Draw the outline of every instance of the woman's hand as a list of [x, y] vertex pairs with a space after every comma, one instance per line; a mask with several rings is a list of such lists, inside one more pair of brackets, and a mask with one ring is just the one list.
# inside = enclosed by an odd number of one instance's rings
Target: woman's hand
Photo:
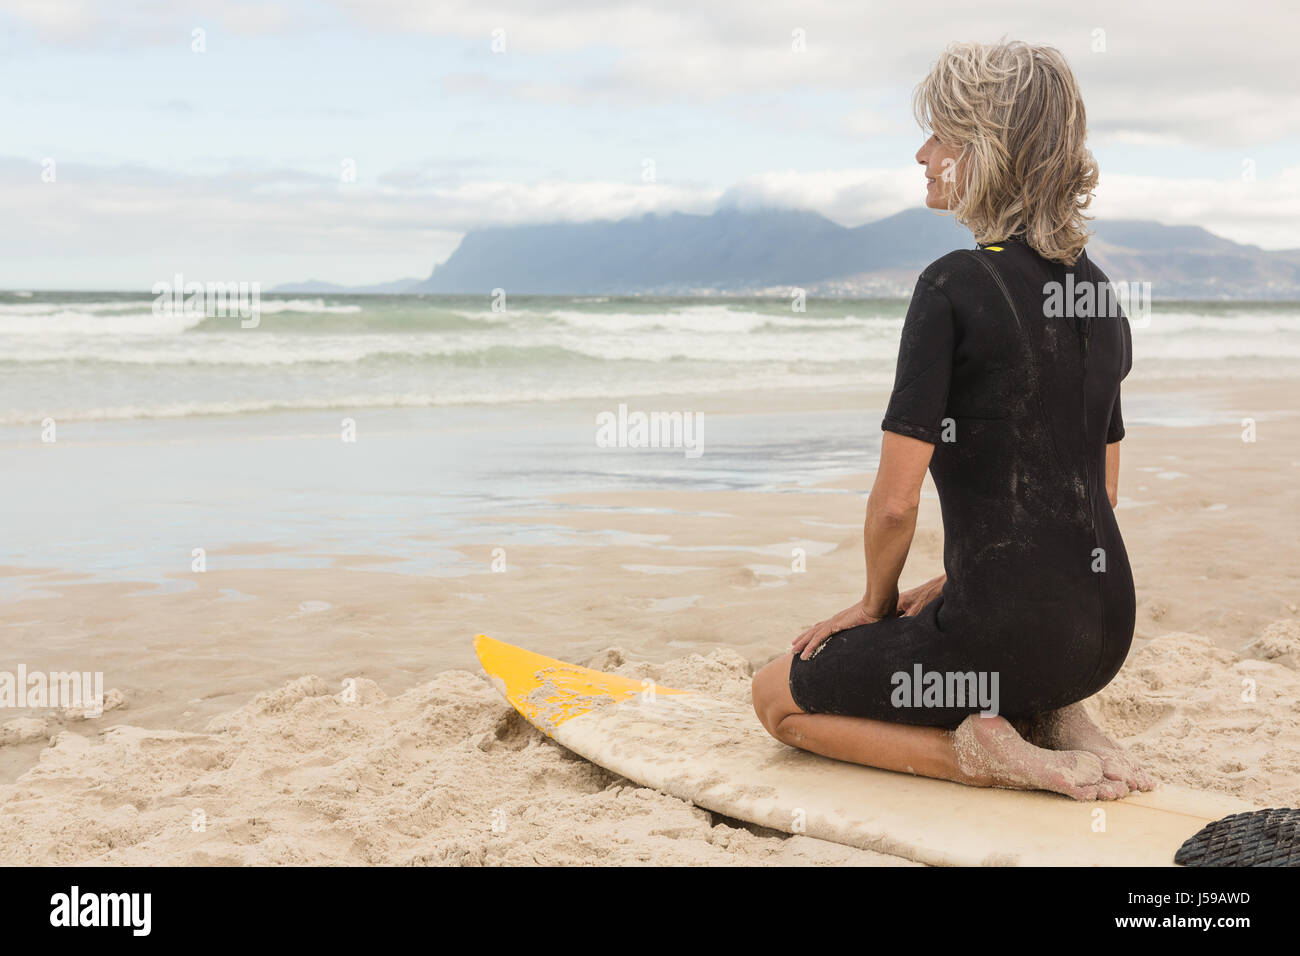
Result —
[[841, 631], [865, 624], [874, 623], [882, 618], [869, 613], [862, 601], [838, 613], [828, 620], [819, 623], [805, 630], [792, 643], [792, 650], [804, 660], [809, 659], [820, 645], [830, 636]]
[[915, 588], [906, 591], [900, 594], [898, 601], [898, 614], [902, 616], [916, 616], [931, 601], [941, 593], [946, 578], [946, 574], [937, 577]]

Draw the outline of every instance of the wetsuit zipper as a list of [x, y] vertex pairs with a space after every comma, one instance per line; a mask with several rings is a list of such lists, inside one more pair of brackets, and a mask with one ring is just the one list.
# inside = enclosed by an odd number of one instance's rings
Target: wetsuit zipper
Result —
[[1079, 333], [1082, 363], [1081, 386], [1081, 400], [1085, 450], [1084, 460], [1085, 470], [1085, 486], [1089, 500], [1089, 509], [1094, 535], [1096, 531], [1095, 496], [1091, 473], [1091, 458], [1087, 447], [1088, 431], [1087, 383], [1086, 383], [1089, 338], [1091, 329], [1091, 318], [1087, 316], [1080, 316], [1080, 333]]
[[[1081, 381], [1080, 392], [1084, 439], [1085, 490], [1088, 500], [1088, 515], [1094, 549], [1100, 547], [1098, 536], [1098, 523], [1096, 509], [1096, 489], [1092, 474], [1092, 451], [1089, 438], [1087, 377], [1088, 349], [1093, 317], [1085, 315], [1079, 317], [1079, 334], [1081, 354]], [[1090, 679], [1089, 686], [1095, 683], [1096, 677], [1105, 663], [1108, 638], [1105, 603], [1105, 590], [1099, 572], [1093, 571], [1093, 575], [1096, 580], [1097, 598], [1102, 633], [1101, 650], [1097, 667]], [[1110, 557], [1103, 552], [1103, 562]], [[1090, 554], [1089, 568], [1094, 559]]]

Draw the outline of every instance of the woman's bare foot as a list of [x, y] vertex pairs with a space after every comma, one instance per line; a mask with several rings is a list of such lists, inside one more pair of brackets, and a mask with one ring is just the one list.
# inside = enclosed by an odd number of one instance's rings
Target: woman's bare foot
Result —
[[1034, 717], [1025, 738], [1040, 747], [1061, 751], [1084, 751], [1095, 755], [1101, 762], [1105, 776], [1109, 779], [1124, 782], [1130, 790], [1148, 791], [1155, 788], [1156, 782], [1122, 747], [1111, 740], [1095, 725], [1081, 702]]
[[1129, 788], [1123, 781], [1105, 777], [1101, 759], [1085, 751], [1044, 749], [1026, 741], [1005, 718], [971, 715], [954, 732], [953, 742], [959, 770], [969, 784], [1020, 789], [1038, 789], [1056, 792], [1084, 801], [1116, 799], [1127, 795]]

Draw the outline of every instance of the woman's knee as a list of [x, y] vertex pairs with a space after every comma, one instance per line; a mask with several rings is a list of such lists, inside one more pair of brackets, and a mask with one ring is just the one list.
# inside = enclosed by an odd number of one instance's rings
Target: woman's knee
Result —
[[789, 676], [792, 654], [785, 654], [768, 663], [755, 674], [752, 683], [752, 702], [759, 721], [771, 735], [780, 739], [777, 730], [783, 719], [792, 714], [802, 712], [794, 702], [789, 689]]

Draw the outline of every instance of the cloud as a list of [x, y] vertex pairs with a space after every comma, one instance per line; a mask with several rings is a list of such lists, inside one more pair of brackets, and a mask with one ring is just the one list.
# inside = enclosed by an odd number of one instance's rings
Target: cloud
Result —
[[6, 215], [14, 222], [40, 223], [40, 229], [10, 230], [0, 237], [0, 287], [146, 287], [157, 278], [178, 270], [273, 283], [302, 279], [310, 274], [345, 283], [382, 281], [402, 276], [424, 276], [455, 249], [465, 231], [486, 226], [626, 217], [651, 212], [710, 212], [719, 198], [719, 190], [646, 184], [544, 180], [532, 182], [470, 181], [409, 187], [352, 184], [292, 169], [259, 170], [237, 167], [213, 174], [186, 174], [137, 166], [56, 165], [56, 182], [41, 182], [41, 165], [22, 158], [0, 158], [0, 181], [6, 182]]
[[[1094, 211], [1100, 216], [1202, 225], [1228, 238], [1275, 248], [1300, 246], [1300, 168], [1265, 168], [1300, 140], [1300, 81], [1288, 40], [1300, 25], [1295, 6], [1278, 0], [1218, 6], [1107, 0], [1085, 6], [1002, 0], [992, 21], [987, 5], [952, 3], [865, 10], [858, 2], [700, 0], [503, 0], [488, 6], [477, 0], [285, 0], [281, 2], [0, 0], [12, 48], [30, 57], [66, 47], [69, 87], [16, 86], [7, 99], [34, 112], [33, 102], [63, 110], [12, 148], [32, 155], [0, 162], [10, 219], [41, 226], [0, 237], [2, 285], [24, 284], [28, 275], [112, 274], [125, 264], [150, 276], [182, 257], [270, 282], [319, 276], [355, 283], [428, 273], [470, 229], [493, 225], [620, 218], [651, 212], [710, 212], [720, 204], [813, 209], [846, 226], [871, 221], [921, 203], [919, 174], [892, 150], [914, 134], [908, 94], [945, 44], [954, 38], [996, 40], [1001, 34], [1060, 46], [1081, 78], [1094, 143], [1130, 159], [1125, 176], [1107, 159]], [[407, 89], [386, 76], [340, 100], [338, 85], [274, 84], [273, 62], [251, 101], [237, 84], [217, 95], [198, 82], [149, 89], [150, 111], [201, 125], [209, 117], [247, 119], [249, 134], [222, 147], [249, 152], [235, 161], [199, 154], [163, 168], [112, 163], [103, 137], [80, 133], [80, 88], [95, 92], [95, 74], [75, 70], [82, 53], [133, 47], [186, 47], [196, 25], [226, 37], [283, 36], [286, 49], [301, 54], [325, 30], [338, 49], [357, 49], [356, 70], [368, 70], [395, 46], [439, 52]], [[575, 144], [614, 142], [635, 154], [681, 130], [684, 147], [671, 166], [711, 182], [646, 184], [602, 179], [608, 160], [580, 144], [565, 152], [566, 129]], [[321, 117], [340, 121], [338, 137], [364, 145], [365, 184], [341, 183]], [[86, 115], [87, 127], [140, 129], [130, 76], [105, 89], [126, 91], [121, 112]], [[44, 149], [100, 162], [60, 163], [58, 183], [43, 184], [33, 160]], [[864, 144], [882, 136], [881, 161], [903, 160], [896, 168], [861, 168]], [[167, 145], [145, 135], [126, 146], [138, 156], [170, 155]], [[761, 144], [782, 136], [781, 167], [764, 169]], [[803, 140], [848, 144], [835, 154], [798, 152]], [[420, 160], [434, 141], [468, 155]], [[1242, 179], [1240, 163], [1261, 156], [1258, 181]], [[460, 140], [419, 122], [428, 109]], [[737, 142], [709, 139], [715, 125], [741, 134]], [[504, 30], [505, 52], [491, 52], [493, 30]], [[599, 106], [575, 126], [575, 107]], [[1198, 179], [1177, 179], [1179, 169], [1197, 169]], [[1222, 161], [1222, 178], [1202, 175]]]
[[239, 2], [232, 0], [65, 0], [0, 0], [0, 12], [34, 32], [41, 40], [54, 45], [83, 50], [95, 50], [167, 46], [189, 47], [193, 29], [216, 30], [232, 36], [250, 37], [299, 32], [314, 28], [317, 19], [311, 15], [311, 4], [277, 2], [270, 0]]
[[[1234, 241], [1276, 249], [1300, 249], [1300, 165], [1251, 180], [1249, 167], [1218, 179], [1204, 178], [1184, 179], [1103, 173], [1090, 213], [1097, 219], [1148, 219], [1172, 225], [1198, 225]], [[747, 208], [767, 206], [812, 209], [841, 224], [851, 227], [882, 218], [920, 204], [923, 189], [917, 168], [873, 170], [781, 171], [748, 176], [724, 192], [720, 202]]]
[[96, 38], [102, 12], [97, 10], [93, 0], [1, 0], [0, 10], [48, 39], [58, 42], [75, 42]]
[[1234, 241], [1270, 248], [1300, 249], [1300, 170], [1299, 166], [1282, 170], [1278, 175], [1251, 180], [1239, 175], [1234, 178], [1164, 179], [1160, 177], [1104, 174], [1091, 210], [1098, 218], [1153, 219], [1167, 224], [1198, 225]]
[[[773, 91], [810, 90], [852, 92], [869, 87], [909, 88], [922, 78], [942, 48], [954, 39], [993, 41], [1005, 36], [1059, 46], [1078, 73], [1100, 137], [1132, 142], [1135, 136], [1163, 145], [1274, 141], [1300, 133], [1300, 113], [1294, 107], [1300, 81], [1286, 37], [1300, 31], [1300, 14], [1292, 0], [1256, 0], [1230, 5], [1188, 4], [1180, 0], [1101, 0], [1084, 5], [1043, 4], [1040, 0], [1002, 0], [992, 21], [986, 4], [932, 3], [923, 12], [909, 5], [876, 5], [868, 13], [856, 2], [808, 4], [803, 0], [775, 0], [756, 5], [746, 0], [658, 0], [654, 4], [597, 0], [503, 0], [488, 7], [475, 0], [444, 0], [433, 7], [414, 0], [333, 0], [363, 28], [459, 38], [479, 44], [486, 57], [493, 30], [504, 30], [506, 55], [523, 57], [596, 48], [617, 50], [617, 60], [570, 81], [543, 85], [545, 98], [564, 102], [589, 97], [628, 101], [679, 100], [702, 101]], [[498, 92], [525, 97], [525, 81], [499, 83]], [[793, 51], [794, 31], [807, 38], [804, 52]]]
[[[98, 44], [175, 42], [197, 24], [214, 26], [235, 35], [275, 35], [331, 28], [330, 9], [344, 14], [357, 31], [405, 39], [415, 36], [463, 41], [465, 52], [484, 56], [484, 71], [447, 78], [443, 89], [476, 95], [493, 94], [533, 102], [708, 102], [761, 93], [803, 91], [851, 93], [867, 88], [890, 88], [902, 95], [924, 75], [942, 47], [953, 39], [996, 40], [1002, 35], [1059, 46], [1080, 77], [1099, 140], [1217, 146], [1274, 142], [1300, 134], [1300, 79], [1288, 39], [1300, 32], [1300, 11], [1291, 0], [1248, 0], [1232, 4], [1188, 4], [1182, 0], [1097, 0], [1086, 5], [1045, 4], [1038, 0], [1000, 0], [993, 20], [986, 4], [935, 2], [921, 9], [908, 5], [874, 5], [868, 12], [855, 0], [809, 4], [804, 0], [709, 0], [548, 0], [500, 0], [488, 6], [477, 0], [336, 0], [246, 3], [191, 0], [94, 4], [86, 0], [0, 0], [0, 8], [53, 43]], [[567, 77], [554, 68], [554, 55], [594, 50], [610, 52]], [[531, 65], [529, 77], [496, 78], [487, 58], [496, 56]], [[505, 41], [503, 54], [490, 49], [495, 30]], [[807, 39], [802, 53], [794, 50], [795, 31]]]
[[810, 172], [791, 170], [758, 174], [746, 177], [724, 192], [720, 203], [745, 208], [777, 207], [814, 210], [842, 225], [852, 227], [877, 220], [922, 203], [925, 191], [923, 174], [919, 167], [885, 170], [833, 170]]
[[[90, 275], [102, 267], [101, 288], [131, 282], [140, 287], [177, 269], [275, 283], [315, 276], [348, 283], [382, 281], [405, 275], [422, 276], [451, 253], [465, 231], [488, 226], [620, 218], [673, 211], [708, 214], [720, 206], [811, 208], [845, 226], [856, 226], [920, 204], [923, 191], [917, 168], [766, 172], [745, 177], [726, 189], [622, 182], [546, 180], [527, 182], [457, 179], [452, 166], [423, 179], [410, 170], [394, 170], [371, 185], [352, 184], [290, 168], [262, 170], [237, 166], [204, 176], [132, 166], [59, 165], [55, 184], [41, 182], [38, 163], [0, 158], [0, 177], [8, 184], [7, 206], [12, 221], [42, 224], [38, 230], [10, 230], [0, 241], [0, 287], [31, 286], [33, 270], [52, 269], [47, 285], [66, 285], [71, 275]], [[1125, 175], [1104, 176], [1093, 210], [1099, 218], [1135, 218], [1203, 226], [1229, 238], [1273, 248], [1300, 248], [1300, 166], [1251, 182], [1239, 178], [1181, 180]], [[131, 263], [131, 278], [118, 274], [122, 262]]]

